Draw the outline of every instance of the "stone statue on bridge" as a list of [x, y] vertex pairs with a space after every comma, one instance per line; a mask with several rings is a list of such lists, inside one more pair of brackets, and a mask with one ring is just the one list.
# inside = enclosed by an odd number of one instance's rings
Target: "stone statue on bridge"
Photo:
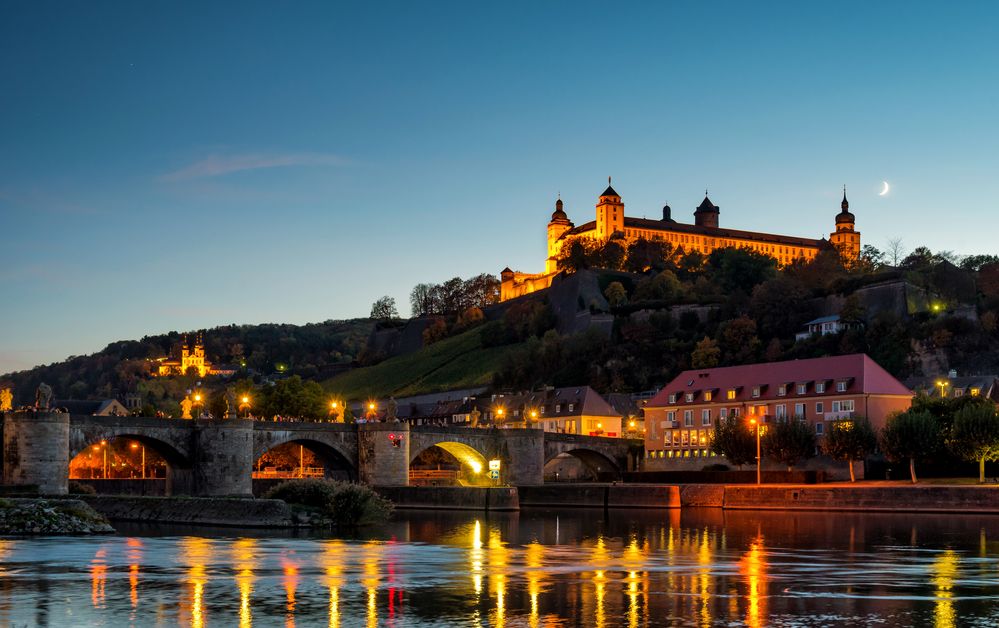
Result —
[[13, 395], [11, 390], [9, 387], [0, 388], [0, 412], [12, 411]]
[[185, 398], [180, 402], [180, 406], [182, 413], [182, 419], [192, 419], [191, 411], [193, 406], [193, 402], [191, 400], [189, 396], [185, 396]]
[[398, 409], [398, 404], [394, 398], [394, 396], [390, 396], [389, 400], [386, 407], [386, 414], [385, 421], [399, 422], [400, 420], [397, 415]]
[[226, 389], [225, 397], [226, 407], [225, 418], [229, 419], [233, 419], [237, 418], [238, 403], [236, 394], [232, 387]]
[[53, 394], [52, 388], [43, 382], [44, 383], [40, 383], [36, 391], [35, 408], [38, 410], [49, 410], [52, 402]]
[[470, 414], [470, 427], [477, 428], [481, 417], [481, 412], [477, 408], [473, 408]]

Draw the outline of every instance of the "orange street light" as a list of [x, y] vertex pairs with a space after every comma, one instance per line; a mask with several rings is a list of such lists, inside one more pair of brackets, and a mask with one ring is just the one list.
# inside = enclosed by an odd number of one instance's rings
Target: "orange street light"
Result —
[[757, 485], [761, 485], [761, 453], [760, 430], [760, 426], [755, 418], [750, 418], [749, 422], [751, 426], [755, 427], [756, 433], [756, 442], [757, 476]]
[[130, 444], [131, 449], [138, 449], [139, 445], [138, 443], [134, 442]]

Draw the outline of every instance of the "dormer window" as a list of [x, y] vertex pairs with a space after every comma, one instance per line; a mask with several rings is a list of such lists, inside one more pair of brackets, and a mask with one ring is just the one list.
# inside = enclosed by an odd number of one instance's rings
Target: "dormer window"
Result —
[[729, 389], [726, 394], [727, 399], [730, 400], [734, 400], [736, 397], [736, 390], [734, 389]]
[[787, 392], [787, 385], [785, 384], [781, 384], [778, 388], [778, 396], [782, 396], [780, 397], [786, 396]]
[[803, 395], [807, 393], [807, 384], [805, 383], [801, 383], [797, 385], [797, 394], [799, 395]]
[[677, 401], [677, 394], [675, 393], [670, 393], [668, 397], [668, 402], [671, 404], [675, 404]]
[[837, 383], [837, 392], [846, 392], [847, 388], [847, 382], [845, 381], [840, 381], [838, 382]]
[[975, 397], [979, 396], [981, 392], [980, 388], [974, 387], [970, 389], [970, 395], [974, 397]]
[[568, 412], [572, 412], [574, 409], [574, 404], [570, 404], [572, 403], [568, 404]]
[[712, 401], [713, 395], [712, 391], [705, 391], [704, 396], [704, 400], [707, 401]]
[[817, 382], [815, 386], [816, 393], [825, 393], [825, 390], [826, 386], [825, 382]]
[[688, 403], [692, 402], [694, 399], [694, 393], [686, 393], [685, 397], [685, 401]]
[[752, 397], [755, 398], [759, 398], [761, 394], [761, 387], [757, 386], [753, 388], [752, 393]]

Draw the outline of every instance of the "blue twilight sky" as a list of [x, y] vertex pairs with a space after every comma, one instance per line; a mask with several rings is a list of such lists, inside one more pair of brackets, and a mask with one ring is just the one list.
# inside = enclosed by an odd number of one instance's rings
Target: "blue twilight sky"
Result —
[[[650, 3], [510, 2], [292, 3], [60, 2], [11, 1], [0, 6], [0, 373], [95, 351], [114, 340], [229, 323], [305, 322], [367, 315], [371, 302], [384, 293], [395, 297], [404, 315], [413, 284], [512, 268], [535, 272], [543, 267], [545, 227], [558, 191], [576, 223], [588, 221], [610, 174], [630, 216], [657, 216], [667, 200], [680, 220], [687, 220], [708, 187], [723, 226], [815, 237], [829, 234], [844, 182], [865, 243], [883, 247], [888, 238], [960, 253], [997, 252], [992, 228], [999, 194], [999, 2], [666, 2]], [[882, 179], [892, 184], [890, 195], [878, 197]]]

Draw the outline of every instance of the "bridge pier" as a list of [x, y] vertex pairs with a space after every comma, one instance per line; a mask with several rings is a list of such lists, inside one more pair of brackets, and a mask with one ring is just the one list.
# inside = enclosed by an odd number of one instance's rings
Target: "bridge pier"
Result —
[[514, 430], [497, 430], [503, 437], [503, 444], [506, 451], [507, 469], [502, 476], [507, 484], [515, 486], [543, 484], [543, 473], [545, 461], [544, 432], [538, 429], [518, 429]]
[[36, 485], [41, 494], [66, 494], [68, 490], [69, 442], [70, 417], [68, 413], [41, 411], [5, 413], [3, 419], [3, 483], [10, 485]]
[[361, 483], [377, 486], [407, 486], [409, 482], [410, 440], [410, 427], [408, 423], [400, 422], [389, 423], [365, 423], [357, 425], [358, 451], [358, 476]]
[[229, 419], [221, 421], [199, 421], [195, 424], [193, 450], [193, 487], [195, 495], [204, 496], [229, 496], [252, 497], [253, 445], [254, 421], [245, 419]]

